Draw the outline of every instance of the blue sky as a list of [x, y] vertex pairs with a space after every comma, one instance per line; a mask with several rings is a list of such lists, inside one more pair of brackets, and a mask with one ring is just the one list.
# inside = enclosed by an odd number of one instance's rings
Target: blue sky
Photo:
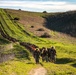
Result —
[[72, 10], [76, 10], [76, 0], [0, 0], [0, 8], [4, 8], [15, 9], [21, 9], [27, 11], [41, 12], [45, 11], [50, 12], [63, 12]]

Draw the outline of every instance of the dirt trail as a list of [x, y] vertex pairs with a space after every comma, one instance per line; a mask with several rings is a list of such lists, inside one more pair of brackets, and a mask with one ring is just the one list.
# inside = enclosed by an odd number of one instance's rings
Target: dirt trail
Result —
[[34, 69], [30, 71], [29, 75], [46, 75], [47, 71], [44, 67], [40, 67], [35, 69]]

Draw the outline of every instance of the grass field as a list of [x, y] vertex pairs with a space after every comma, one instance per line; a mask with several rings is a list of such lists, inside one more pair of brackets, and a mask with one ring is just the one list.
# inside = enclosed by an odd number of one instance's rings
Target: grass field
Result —
[[[8, 14], [2, 9], [0, 9], [0, 22], [1, 22], [0, 26], [5, 34], [7, 33], [10, 36], [17, 39], [18, 40], [20, 41], [18, 42], [29, 42], [38, 46], [41, 48], [44, 47], [48, 47], [55, 46], [57, 53], [57, 57], [56, 64], [49, 62], [45, 63], [47, 62], [42, 62], [40, 57], [40, 62], [41, 64], [39, 65], [35, 64], [34, 58], [33, 57], [31, 53], [25, 48], [21, 46], [17, 43], [13, 43], [13, 49], [8, 52], [14, 52], [13, 53], [15, 54], [15, 58], [11, 60], [5, 61], [7, 62], [0, 63], [0, 75], [28, 75], [28, 73], [29, 73], [31, 69], [36, 68], [40, 66], [41, 66], [45, 67], [48, 73], [46, 74], [49, 75], [76, 75], [76, 41], [75, 43], [76, 39], [75, 37], [73, 41], [73, 39], [68, 40], [69, 37], [70, 39], [70, 36], [68, 36], [67, 40], [65, 37], [63, 39], [58, 37], [57, 39], [52, 39], [54, 38], [48, 39], [40, 38], [34, 35], [30, 32], [26, 30], [28, 29], [24, 30], [26, 29], [19, 23], [15, 22], [9, 18]], [[10, 42], [4, 38], [0, 35], [0, 46], [4, 46], [9, 44], [12, 42]], [[54, 35], [56, 37], [58, 36], [58, 32], [54, 32], [53, 30], [52, 35]], [[35, 17], [36, 13], [32, 13]], [[37, 13], [37, 17], [38, 16], [39, 16], [41, 15]], [[25, 14], [29, 14], [28, 12]], [[9, 51], [6, 49], [7, 51], [5, 52], [7, 52]], [[12, 16], [11, 19], [13, 16], [12, 14]], [[60, 36], [62, 37], [61, 34]], [[58, 40], [60, 39], [61, 41]], [[31, 12], [29, 13], [31, 14]]]

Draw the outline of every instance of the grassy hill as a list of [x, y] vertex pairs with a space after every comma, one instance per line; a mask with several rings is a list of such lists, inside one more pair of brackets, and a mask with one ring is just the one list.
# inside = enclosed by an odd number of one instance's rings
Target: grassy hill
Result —
[[[6, 61], [7, 62], [1, 63], [0, 64], [0, 75], [28, 75], [29, 71], [33, 68], [39, 68], [37, 67], [42, 66], [46, 68], [48, 73], [47, 75], [76, 75], [76, 40], [75, 36], [73, 37], [70, 36], [66, 34], [62, 33], [57, 30], [54, 31], [54, 29], [50, 27], [50, 29], [48, 29], [46, 25], [50, 26], [50, 23], [48, 24], [46, 24], [52, 20], [47, 17], [49, 16], [51, 18], [53, 15], [57, 17], [57, 15], [61, 14], [61, 15], [65, 13], [54, 13], [50, 14], [46, 13], [41, 13], [29, 12], [18, 10], [8, 10], [0, 9], [0, 40], [0, 46], [6, 47], [6, 50], [5, 48], [4, 52], [2, 50], [1, 55], [2, 53], [5, 54], [13, 53], [15, 54], [14, 59]], [[34, 44], [40, 47], [40, 48], [44, 47], [48, 47], [55, 46], [57, 51], [57, 59], [56, 64], [50, 62], [46, 63], [47, 62], [42, 62], [40, 58], [40, 61], [41, 65], [36, 65], [34, 59], [32, 55], [27, 48], [24, 47], [19, 44], [19, 43], [24, 42]], [[47, 33], [52, 37], [48, 38], [41, 38], [39, 37], [45, 33]], [[11, 44], [12, 43], [13, 48], [8, 50], [7, 45]], [[19, 18], [19, 20], [15, 20], [15, 18]], [[39, 30], [40, 28], [42, 29], [41, 31]], [[59, 17], [60, 20], [60, 18], [64, 19], [61, 17]], [[66, 16], [64, 15], [63, 15], [64, 17]], [[58, 24], [58, 19], [57, 22]], [[72, 22], [74, 21], [69, 21]], [[68, 21], [67, 23], [69, 24]], [[62, 22], [61, 23], [62, 25]]]
[[[69, 16], [69, 14], [74, 16], [73, 12], [75, 13], [75, 11], [69, 12], [61, 13], [44, 13], [30, 12], [18, 10], [8, 10], [10, 9], [6, 10], [7, 13], [8, 11], [8, 15], [10, 15], [14, 20], [15, 17], [19, 18], [19, 22], [18, 20], [17, 22], [23, 25], [26, 30], [27, 31], [31, 32], [35, 35], [40, 37], [41, 36], [45, 34], [46, 33], [51, 36], [50, 40], [55, 40], [59, 42], [61, 42], [61, 41], [66, 43], [67, 42], [72, 43], [76, 42], [75, 36], [73, 37], [71, 37], [73, 35], [71, 33], [72, 31], [74, 36], [75, 34], [75, 29], [76, 31], [75, 27], [76, 28], [74, 22], [72, 21], [67, 21], [67, 22], [66, 24], [65, 20], [68, 20], [69, 17], [68, 16], [66, 19], [66, 15], [68, 15]], [[54, 20], [55, 19], [54, 23], [56, 22], [57, 24], [53, 24], [52, 23], [51, 19]], [[53, 15], [55, 17], [57, 18], [60, 17], [57, 21], [56, 20], [54, 17], [53, 19]], [[73, 18], [74, 20], [74, 18], [70, 16], [70, 20], [71, 19]], [[61, 17], [61, 16], [65, 17], [65, 19]], [[70, 32], [68, 29], [66, 28], [70, 28]], [[74, 25], [70, 25], [70, 24], [74, 24]], [[40, 31], [41, 28], [42, 31]], [[65, 13], [69, 13], [68, 14], [67, 14]], [[59, 21], [62, 20], [64, 21]], [[70, 37], [68, 37], [69, 35]], [[68, 32], [70, 33], [67, 33]]]
[[[46, 28], [47, 26], [48, 29], [60, 32], [71, 35], [71, 36], [76, 37], [76, 33], [75, 35], [76, 31], [76, 11], [71, 11], [60, 13], [41, 13], [29, 12], [25, 11], [27, 12], [24, 11], [16, 10], [6, 10], [8, 13], [9, 14], [11, 15], [9, 16], [13, 15], [14, 17], [12, 18], [16, 17], [20, 18], [19, 22], [22, 23], [25, 27], [29, 27], [28, 28], [26, 28], [38, 36], [41, 35], [37, 33], [37, 29], [39, 28], [43, 28], [45, 31], [49, 32]], [[32, 26], [36, 27], [32, 29], [30, 27]], [[44, 29], [43, 27], [44, 24]]]

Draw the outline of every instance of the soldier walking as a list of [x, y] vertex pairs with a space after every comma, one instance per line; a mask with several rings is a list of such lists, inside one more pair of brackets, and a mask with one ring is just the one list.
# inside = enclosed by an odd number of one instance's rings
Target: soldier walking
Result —
[[38, 48], [34, 51], [34, 56], [36, 64], [39, 64], [40, 52]]
[[43, 63], [44, 61], [48, 62], [48, 53], [47, 48], [43, 48], [42, 51], [42, 59]]
[[54, 64], [56, 61], [56, 52], [55, 47], [52, 46], [49, 50], [48, 53], [49, 57], [49, 61], [53, 62]]

